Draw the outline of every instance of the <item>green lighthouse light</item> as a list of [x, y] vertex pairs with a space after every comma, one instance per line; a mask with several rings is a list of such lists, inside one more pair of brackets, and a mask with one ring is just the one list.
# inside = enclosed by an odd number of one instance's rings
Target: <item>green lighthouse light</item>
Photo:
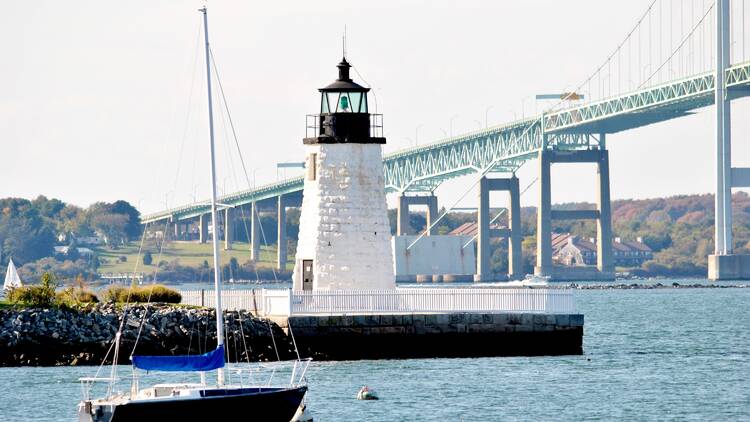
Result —
[[343, 112], [349, 111], [349, 103], [348, 98], [344, 95], [343, 94], [340, 98], [340, 107], [341, 111], [345, 111]]

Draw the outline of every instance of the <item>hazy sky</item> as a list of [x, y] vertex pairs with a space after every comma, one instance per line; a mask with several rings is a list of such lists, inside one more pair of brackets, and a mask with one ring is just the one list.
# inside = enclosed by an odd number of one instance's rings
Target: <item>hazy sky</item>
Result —
[[[418, 139], [420, 144], [443, 137], [452, 124], [454, 135], [484, 125], [486, 108], [490, 124], [503, 123], [535, 109], [533, 95], [570, 89], [592, 72], [624, 37], [651, 0], [611, 1], [310, 1], [214, 1], [208, 2], [212, 45], [251, 181], [267, 183], [277, 179], [276, 162], [302, 160], [305, 114], [318, 112], [318, 88], [334, 80], [341, 55], [341, 32], [348, 25], [348, 57], [377, 95], [378, 112], [384, 114], [387, 153], [410, 145]], [[209, 196], [204, 68], [199, 32], [201, 1], [114, 1], [6, 2], [0, 20], [3, 60], [0, 75], [0, 196], [36, 197], [39, 193], [84, 206], [96, 201], [127, 199], [147, 213]], [[713, 191], [713, 126], [711, 108], [696, 115], [610, 136], [612, 198], [637, 198]], [[553, 169], [553, 202], [594, 200], [595, 172], [591, 165], [568, 165]], [[216, 111], [220, 192], [248, 188], [222, 114]], [[734, 102], [734, 165], [750, 164], [748, 101]], [[463, 177], [438, 189], [443, 205], [454, 201], [473, 180]], [[518, 172], [523, 187], [533, 178], [537, 164], [532, 160]], [[535, 204], [537, 195], [533, 187], [523, 198], [524, 204]], [[471, 193], [464, 205], [472, 205], [476, 195]]]

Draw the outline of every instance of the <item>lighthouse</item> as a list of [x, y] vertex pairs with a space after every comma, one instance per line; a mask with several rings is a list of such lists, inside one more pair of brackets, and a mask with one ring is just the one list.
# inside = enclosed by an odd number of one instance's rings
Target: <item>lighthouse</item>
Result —
[[382, 158], [382, 146], [386, 141], [382, 134], [382, 115], [369, 114], [368, 89], [354, 82], [348, 75], [351, 67], [344, 57], [338, 65], [338, 77], [332, 84], [320, 89], [320, 113], [308, 116], [308, 132], [303, 141], [306, 153], [304, 185], [299, 234], [293, 277], [293, 290], [326, 290], [395, 289], [392, 251], [390, 243], [390, 227], [387, 215]]

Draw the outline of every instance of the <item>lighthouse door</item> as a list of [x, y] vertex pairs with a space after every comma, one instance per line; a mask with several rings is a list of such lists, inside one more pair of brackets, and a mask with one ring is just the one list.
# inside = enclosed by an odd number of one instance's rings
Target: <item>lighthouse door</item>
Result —
[[313, 288], [313, 260], [302, 260], [303, 274], [303, 291], [311, 291]]

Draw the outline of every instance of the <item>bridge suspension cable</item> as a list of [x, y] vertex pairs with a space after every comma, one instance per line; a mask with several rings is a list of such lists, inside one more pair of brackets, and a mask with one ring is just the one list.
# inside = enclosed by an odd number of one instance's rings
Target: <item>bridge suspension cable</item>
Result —
[[[597, 101], [674, 80], [712, 71], [715, 52], [715, 37], [714, 0], [653, 0], [615, 48], [591, 74], [575, 87], [573, 91], [585, 93], [588, 101]], [[731, 55], [733, 64], [749, 60], [747, 52], [747, 33], [745, 29], [746, 13], [745, 0], [734, 0], [732, 4]], [[552, 110], [574, 106], [569, 102], [561, 102]]]

